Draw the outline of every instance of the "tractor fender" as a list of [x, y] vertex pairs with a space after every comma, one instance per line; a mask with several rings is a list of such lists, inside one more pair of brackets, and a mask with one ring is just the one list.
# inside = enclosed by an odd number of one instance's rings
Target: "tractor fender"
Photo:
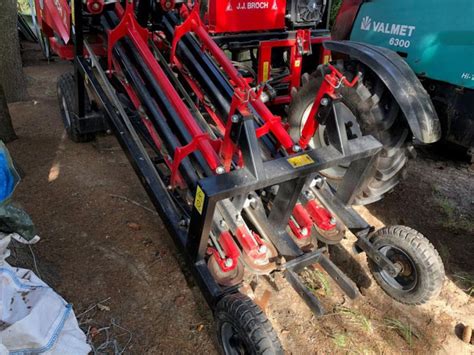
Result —
[[412, 132], [416, 139], [424, 143], [433, 143], [440, 139], [441, 135], [441, 131], [440, 122], [432, 102], [428, 94], [415, 74], [405, 61], [395, 52], [388, 49], [364, 43], [352, 41], [324, 41], [324, 47], [333, 52], [347, 55], [352, 58], [359, 61], [374, 71], [386, 86], [397, 102], [405, 116]]

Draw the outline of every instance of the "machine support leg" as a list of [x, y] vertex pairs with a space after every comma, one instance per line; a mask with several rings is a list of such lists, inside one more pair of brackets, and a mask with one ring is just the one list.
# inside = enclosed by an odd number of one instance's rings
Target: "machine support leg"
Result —
[[288, 181], [279, 185], [279, 189], [274, 201], [272, 209], [269, 216], [269, 223], [277, 230], [284, 230], [293, 211], [293, 209], [301, 193], [303, 187], [306, 181], [306, 177], [302, 177], [297, 179]]
[[86, 112], [85, 111], [85, 86], [84, 81], [78, 60], [83, 57], [84, 49], [83, 26], [82, 9], [83, 5], [82, 1], [73, 2], [74, 6], [72, 10], [73, 12], [73, 37], [75, 58], [74, 63], [74, 71], [76, 87], [76, 91], [77, 105], [76, 111], [79, 117], [84, 117]]
[[186, 244], [186, 248], [192, 260], [198, 261], [204, 258], [208, 244], [209, 236], [211, 229], [214, 214], [216, 207], [216, 202], [214, 199], [206, 198], [199, 185], [197, 187], [194, 204], [188, 231], [188, 239]]
[[371, 173], [374, 166], [374, 162], [378, 154], [369, 157], [363, 158], [352, 162], [349, 167], [340, 185], [338, 186], [336, 195], [341, 202], [349, 206], [353, 204], [356, 196], [359, 192], [360, 188], [364, 183], [367, 178]]
[[242, 130], [240, 139], [241, 143], [240, 144], [243, 158], [246, 166], [256, 179], [258, 179], [264, 176], [262, 159], [260, 146], [256, 136], [254, 122], [252, 119], [244, 119], [242, 126]]

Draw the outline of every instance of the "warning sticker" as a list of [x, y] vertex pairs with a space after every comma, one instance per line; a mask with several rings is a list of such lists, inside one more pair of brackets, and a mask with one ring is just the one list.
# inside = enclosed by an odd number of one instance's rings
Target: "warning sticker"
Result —
[[203, 210], [205, 198], [205, 194], [202, 190], [198, 184], [197, 187], [195, 197], [194, 206], [199, 213], [201, 215]]
[[[72, 24], [75, 25], [75, 9], [74, 0], [72, 0], [71, 3], [70, 9], [71, 9]], [[58, 10], [60, 9], [60, 6], [57, 6]], [[41, 4], [41, 1], [40, 2]]]
[[269, 62], [267, 61], [266, 60], [263, 64], [263, 80], [264, 82], [268, 81], [269, 75]]
[[308, 165], [314, 163], [314, 161], [308, 154], [305, 154], [293, 157], [292, 157], [288, 159], [287, 160], [293, 168], [297, 168]]

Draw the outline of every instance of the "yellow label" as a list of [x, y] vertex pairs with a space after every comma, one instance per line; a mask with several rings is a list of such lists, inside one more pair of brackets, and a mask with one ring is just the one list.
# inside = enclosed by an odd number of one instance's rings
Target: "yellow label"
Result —
[[331, 57], [329, 56], [331, 55], [325, 55], [323, 60], [323, 64], [325, 64], [329, 63]]
[[198, 184], [197, 187], [195, 197], [194, 206], [199, 213], [202, 214], [202, 212], [204, 205], [205, 198], [205, 194], [202, 190]]
[[307, 154], [303, 154], [298, 156], [292, 157], [288, 159], [287, 160], [293, 168], [297, 168], [308, 165], [314, 163], [313, 159]]
[[294, 64], [296, 68], [300, 67], [301, 61], [299, 60], [295, 60], [295, 63]]
[[72, 20], [72, 24], [75, 25], [75, 13], [74, 0], [71, 0], [71, 5], [70, 5]]
[[269, 62], [267, 61], [263, 63], [263, 80], [264, 82], [268, 80], [269, 76]]

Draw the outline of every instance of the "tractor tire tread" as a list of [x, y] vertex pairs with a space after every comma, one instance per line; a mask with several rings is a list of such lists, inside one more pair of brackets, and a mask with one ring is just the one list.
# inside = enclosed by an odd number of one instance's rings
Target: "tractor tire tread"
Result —
[[[409, 156], [408, 129], [398, 104], [393, 100], [384, 84], [379, 80], [375, 80], [373, 84], [360, 81], [355, 88], [341, 88], [342, 101], [354, 112], [363, 133], [372, 135], [382, 143], [383, 147], [375, 161], [372, 175], [369, 177], [356, 195], [354, 203], [363, 205], [372, 203], [381, 199], [383, 195], [391, 191], [406, 175], [405, 171]], [[306, 108], [312, 101], [322, 81], [321, 71], [317, 70], [311, 75], [311, 79], [296, 93], [290, 106], [289, 113], [290, 134], [295, 138], [299, 133], [299, 123]]]

